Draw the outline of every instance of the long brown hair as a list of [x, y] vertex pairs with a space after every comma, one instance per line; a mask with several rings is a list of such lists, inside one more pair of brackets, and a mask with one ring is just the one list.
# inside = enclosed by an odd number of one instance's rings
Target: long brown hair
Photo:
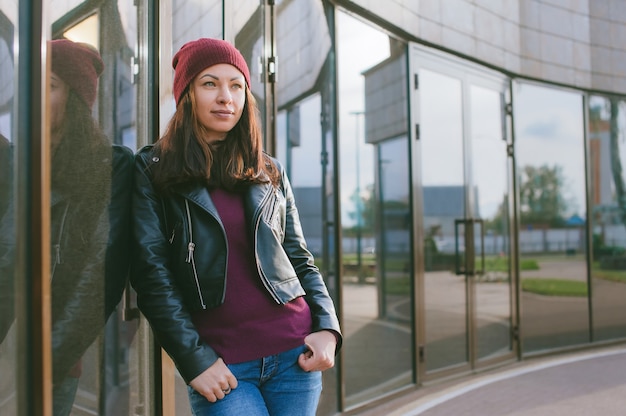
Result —
[[65, 111], [65, 116], [62, 126], [62, 138], [52, 159], [51, 181], [52, 189], [57, 190], [66, 195], [83, 200], [91, 196], [99, 200], [106, 199], [110, 192], [110, 165], [107, 172], [94, 171], [104, 165], [102, 160], [111, 158], [112, 144], [93, 117], [90, 109], [74, 90], [70, 89]]
[[280, 179], [280, 174], [271, 159], [263, 152], [261, 127], [259, 122], [258, 109], [254, 95], [246, 87], [246, 98], [241, 118], [224, 140], [216, 143], [209, 143], [205, 140], [206, 130], [197, 117], [192, 89], [188, 88], [177, 106], [175, 113], [171, 119], [164, 134], [157, 142], [153, 150], [160, 161], [151, 166], [153, 184], [158, 191], [166, 195], [181, 184], [198, 183], [211, 187], [220, 187], [233, 190], [242, 188], [250, 184], [269, 183], [278, 186]]

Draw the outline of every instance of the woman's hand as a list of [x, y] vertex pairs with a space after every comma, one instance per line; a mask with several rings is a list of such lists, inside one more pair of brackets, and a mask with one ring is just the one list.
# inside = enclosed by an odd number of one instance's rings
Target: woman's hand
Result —
[[190, 386], [199, 393], [203, 395], [209, 402], [216, 402], [216, 401], [224, 398], [226, 394], [230, 393], [230, 390], [236, 388], [238, 383], [236, 379], [220, 357], [216, 362], [190, 382]]
[[334, 366], [336, 343], [335, 335], [331, 331], [323, 330], [322, 331], [311, 333], [304, 340], [308, 350], [299, 356], [298, 363], [303, 370], [308, 372], [313, 371], [323, 371]]

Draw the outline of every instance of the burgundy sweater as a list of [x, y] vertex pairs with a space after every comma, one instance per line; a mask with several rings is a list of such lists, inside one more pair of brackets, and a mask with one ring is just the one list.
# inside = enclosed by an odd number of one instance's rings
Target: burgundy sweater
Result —
[[227, 364], [244, 362], [276, 354], [303, 345], [304, 339], [312, 330], [311, 312], [304, 298], [300, 297], [284, 305], [277, 304], [264, 287], [257, 269], [252, 243], [246, 225], [242, 195], [219, 189], [210, 190], [211, 197], [218, 211], [226, 232], [228, 253], [225, 300], [223, 304], [213, 308], [192, 313], [192, 319], [202, 339], [217, 352]]

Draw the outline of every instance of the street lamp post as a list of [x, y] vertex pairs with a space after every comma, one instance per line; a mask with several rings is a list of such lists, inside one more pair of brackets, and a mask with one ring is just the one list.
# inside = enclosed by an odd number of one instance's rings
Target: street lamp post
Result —
[[357, 251], [357, 276], [360, 283], [362, 283], [365, 278], [362, 265], [362, 223], [361, 200], [360, 177], [360, 137], [359, 133], [360, 127], [360, 116], [366, 113], [363, 111], [353, 111], [349, 113], [355, 116], [356, 124], [355, 138], [356, 144], [355, 152], [356, 158], [356, 202], [355, 200], [356, 208], [356, 229]]

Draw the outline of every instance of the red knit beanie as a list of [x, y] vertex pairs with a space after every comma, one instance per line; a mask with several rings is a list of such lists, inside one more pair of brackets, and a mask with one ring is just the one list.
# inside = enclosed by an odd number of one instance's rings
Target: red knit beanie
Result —
[[66, 39], [51, 40], [51, 70], [57, 75], [91, 108], [94, 103], [96, 98], [98, 78], [104, 69], [104, 65], [99, 53], [96, 49], [89, 45], [81, 43], [77, 43]]
[[175, 71], [173, 91], [177, 105], [188, 86], [197, 75], [205, 69], [213, 65], [224, 63], [232, 65], [238, 69], [244, 76], [248, 89], [250, 86], [250, 74], [246, 61], [240, 52], [230, 43], [224, 40], [209, 38], [201, 38], [194, 41], [190, 41], [183, 45], [173, 58], [172, 65]]

